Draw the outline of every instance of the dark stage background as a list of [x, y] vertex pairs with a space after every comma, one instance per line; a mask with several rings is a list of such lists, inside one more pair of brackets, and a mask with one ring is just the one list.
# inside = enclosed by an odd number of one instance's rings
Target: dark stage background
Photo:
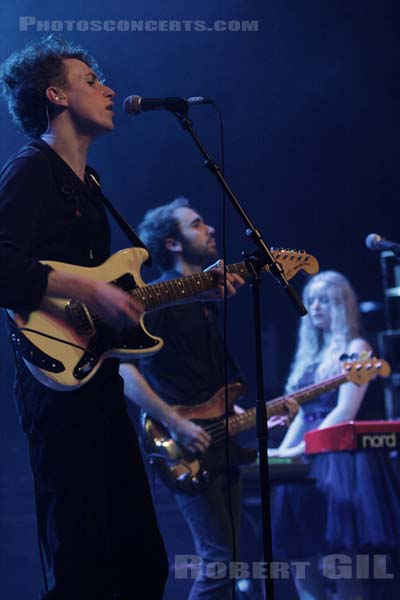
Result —
[[[181, 194], [187, 195], [221, 237], [221, 193], [194, 145], [171, 114], [162, 111], [131, 118], [122, 112], [122, 100], [131, 93], [150, 97], [200, 95], [213, 98], [223, 111], [226, 140], [226, 172], [229, 182], [270, 245], [305, 248], [319, 260], [321, 269], [338, 269], [350, 278], [361, 300], [382, 301], [382, 288], [378, 254], [367, 251], [363, 239], [371, 231], [400, 242], [398, 201], [400, 186], [398, 162], [400, 94], [399, 11], [397, 0], [329, 0], [293, 0], [194, 2], [139, 0], [132, 2], [117, 0], [104, 7], [90, 0], [86, 3], [18, 0], [2, 4], [0, 26], [0, 60], [42, 34], [34, 25], [21, 32], [19, 17], [31, 16], [37, 19], [60, 20], [206, 20], [209, 26], [216, 20], [257, 21], [258, 31], [83, 31], [61, 31], [62, 35], [87, 47], [97, 58], [117, 96], [116, 131], [95, 143], [89, 161], [101, 174], [104, 191], [134, 226], [139, 222], [145, 210]], [[0, 595], [8, 600], [32, 599], [40, 576], [36, 549], [30, 479], [25, 443], [17, 421], [12, 396], [12, 357], [2, 324], [0, 338], [0, 484]], [[282, 389], [293, 351], [298, 318], [292, 306], [272, 280], [264, 277], [262, 295], [267, 395], [271, 397]], [[254, 363], [250, 290], [246, 287], [229, 304], [229, 345], [248, 378], [250, 390], [248, 404], [254, 395]], [[220, 155], [216, 115], [209, 107], [195, 107], [190, 111], [197, 131], [217, 161]], [[26, 141], [11, 124], [4, 104], [0, 110], [0, 160], [1, 164]], [[228, 262], [239, 260], [241, 251], [250, 248], [237, 214], [228, 206]], [[168, 504], [161, 517], [164, 531], [181, 532], [186, 552], [193, 552], [188, 534]], [[367, 415], [382, 416], [382, 390], [376, 385], [367, 405]], [[382, 313], [366, 314], [365, 326], [373, 341], [377, 330], [385, 328]], [[129, 245], [121, 233], [114, 227], [114, 250]], [[299, 276], [292, 282], [300, 291], [303, 279]], [[155, 273], [143, 271], [144, 278], [149, 280]], [[249, 536], [250, 527], [244, 526], [244, 536]], [[177, 590], [169, 597], [178, 600]]]

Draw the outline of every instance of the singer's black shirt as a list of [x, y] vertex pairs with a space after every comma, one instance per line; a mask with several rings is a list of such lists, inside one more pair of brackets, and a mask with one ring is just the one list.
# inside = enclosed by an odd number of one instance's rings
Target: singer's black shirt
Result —
[[42, 141], [36, 141], [24, 147], [6, 163], [0, 174], [0, 305], [8, 308], [32, 310], [38, 306], [46, 290], [48, 269], [37, 260], [61, 261], [83, 266], [95, 266], [103, 262], [109, 254], [110, 232], [103, 204], [97, 191], [81, 181], [57, 153]]
[[[46, 291], [49, 268], [37, 261], [42, 260], [60, 261], [87, 267], [100, 265], [109, 256], [110, 230], [99, 190], [95, 184], [83, 183], [58, 154], [42, 141], [34, 141], [24, 147], [6, 163], [0, 174], [0, 306], [20, 311], [24, 310], [31, 311], [38, 307]], [[18, 359], [19, 372], [16, 388], [17, 405], [24, 430], [29, 434], [38, 421], [48, 420], [50, 414], [61, 423], [67, 419], [77, 401], [88, 404], [92, 402], [104, 402], [105, 410], [123, 402], [121, 381], [118, 375], [118, 361], [106, 360], [91, 381], [75, 392], [57, 392], [44, 387], [32, 377], [22, 360]], [[57, 406], [59, 416], [54, 416], [53, 411]], [[95, 172], [88, 167], [87, 174]]]

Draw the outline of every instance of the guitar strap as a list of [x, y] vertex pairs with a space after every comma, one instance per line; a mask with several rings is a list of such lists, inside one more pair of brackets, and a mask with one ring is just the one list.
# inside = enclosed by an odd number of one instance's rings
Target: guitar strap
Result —
[[151, 258], [150, 252], [132, 227], [102, 192], [100, 183], [92, 169], [88, 167], [87, 169], [89, 184], [92, 184], [92, 188], [94, 186], [102, 201], [112, 216], [129, 240], [133, 247], [143, 247], [148, 253], [148, 259], [143, 263], [147, 266], [151, 266], [152, 259]]
[[[149, 250], [126, 220], [113, 205], [103, 193], [101, 189], [101, 185], [97, 174], [91, 167], [87, 166], [85, 176], [87, 183], [94, 192], [96, 192], [101, 200], [124, 233], [133, 247], [143, 247], [148, 253], [148, 257], [144, 264], [151, 267], [151, 256]], [[75, 201], [77, 193], [76, 184], [70, 177], [54, 165], [54, 159], [51, 161], [54, 168], [54, 175], [61, 190], [64, 196], [71, 201]], [[50, 156], [53, 152], [46, 143], [41, 140], [31, 140], [30, 145]]]

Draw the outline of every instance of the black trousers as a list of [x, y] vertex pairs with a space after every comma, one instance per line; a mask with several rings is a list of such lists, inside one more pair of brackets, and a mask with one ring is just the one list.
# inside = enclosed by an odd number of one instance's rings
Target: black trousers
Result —
[[167, 558], [157, 524], [147, 480], [138, 446], [136, 434], [129, 418], [124, 410], [106, 411], [101, 406], [93, 410], [93, 404], [88, 411], [84, 406], [78, 417], [73, 410], [64, 410], [64, 418], [57, 417], [56, 427], [47, 422], [46, 433], [34, 436], [30, 441], [31, 463], [35, 481], [36, 502], [39, 536], [46, 575], [47, 591], [44, 596], [47, 600], [131, 600], [145, 597], [151, 600], [161, 599], [168, 572]]

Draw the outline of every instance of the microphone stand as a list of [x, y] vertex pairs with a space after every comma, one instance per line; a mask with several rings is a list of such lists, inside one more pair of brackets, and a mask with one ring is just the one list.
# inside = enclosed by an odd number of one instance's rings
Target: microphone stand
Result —
[[261, 233], [254, 225], [230, 187], [221, 172], [217, 164], [210, 156], [193, 128], [193, 124], [187, 114], [188, 105], [178, 110], [174, 109], [170, 111], [178, 118], [184, 130], [188, 132], [205, 159], [205, 165], [216, 178], [246, 226], [246, 236], [252, 239], [256, 246], [255, 252], [245, 255], [246, 263], [252, 275], [253, 304], [257, 383], [257, 432], [259, 453], [262, 521], [264, 560], [266, 567], [264, 583], [265, 589], [265, 597], [269, 600], [274, 600], [274, 592], [273, 579], [271, 571], [272, 558], [271, 514], [270, 505], [270, 487], [268, 467], [268, 437], [267, 414], [264, 396], [263, 362], [261, 330], [260, 287], [261, 278], [260, 274], [263, 266], [268, 265], [271, 273], [275, 279], [284, 289], [300, 315], [304, 317], [307, 311], [295, 290], [288, 282], [281, 266], [274, 258]]

